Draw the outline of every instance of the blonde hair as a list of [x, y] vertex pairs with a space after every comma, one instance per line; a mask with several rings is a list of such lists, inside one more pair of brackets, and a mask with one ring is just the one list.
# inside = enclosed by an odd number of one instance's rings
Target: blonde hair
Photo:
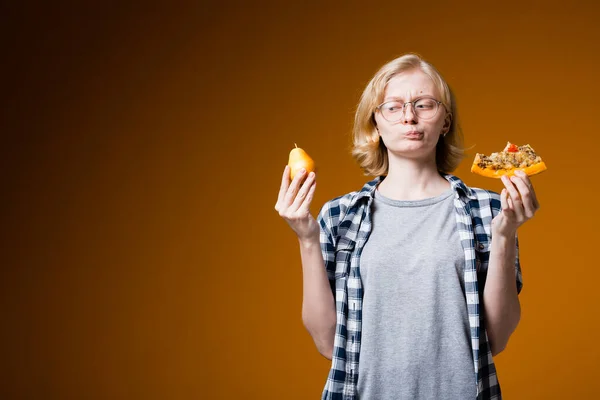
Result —
[[456, 169], [464, 155], [462, 131], [459, 126], [455, 99], [452, 91], [435, 67], [416, 54], [410, 52], [383, 65], [367, 85], [360, 99], [355, 115], [353, 131], [353, 144], [351, 152], [366, 175], [379, 176], [388, 174], [388, 156], [387, 149], [377, 132], [374, 115], [375, 109], [383, 100], [386, 87], [391, 78], [398, 74], [412, 70], [419, 69], [430, 77], [441, 95], [440, 100], [451, 115], [451, 125], [445, 136], [441, 136], [436, 147], [436, 162], [438, 170], [442, 173], [449, 173]]

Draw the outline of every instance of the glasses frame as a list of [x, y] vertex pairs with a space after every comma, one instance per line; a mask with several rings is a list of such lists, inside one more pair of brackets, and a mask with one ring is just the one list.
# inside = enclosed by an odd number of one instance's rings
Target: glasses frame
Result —
[[417, 117], [424, 120], [429, 120], [434, 118], [437, 114], [437, 113], [440, 108], [439, 106], [442, 105], [446, 108], [444, 103], [432, 97], [425, 96], [427, 97], [421, 97], [410, 102], [406, 102], [402, 103], [402, 109], [399, 118], [396, 120], [391, 120], [387, 119], [381, 111], [381, 107], [386, 104], [392, 102], [396, 102], [401, 103], [400, 101], [396, 100], [389, 100], [382, 103], [374, 109], [379, 112], [384, 119], [389, 122], [398, 122], [403, 118], [407, 108], [407, 104], [412, 104], [413, 114], [417, 115], [415, 104], [419, 101], [425, 99], [429, 99], [435, 101], [437, 105], [436, 111], [432, 116], [427, 118]]

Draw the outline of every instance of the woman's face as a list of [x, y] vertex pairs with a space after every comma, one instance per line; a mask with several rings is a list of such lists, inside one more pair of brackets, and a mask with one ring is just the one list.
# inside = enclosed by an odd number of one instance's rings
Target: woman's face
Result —
[[[450, 117], [441, 103], [439, 106], [437, 112], [433, 118], [424, 120], [416, 115], [412, 104], [407, 104], [404, 109], [404, 114], [400, 111], [401, 118], [397, 121], [390, 122], [384, 118], [381, 112], [377, 111], [374, 116], [380, 136], [389, 151], [399, 156], [414, 159], [425, 159], [435, 155], [435, 148], [441, 134], [446, 133], [450, 126]], [[420, 70], [415, 70], [396, 75], [390, 79], [386, 88], [383, 102], [397, 100], [401, 103], [408, 103], [424, 97], [440, 100], [440, 95], [431, 78]]]

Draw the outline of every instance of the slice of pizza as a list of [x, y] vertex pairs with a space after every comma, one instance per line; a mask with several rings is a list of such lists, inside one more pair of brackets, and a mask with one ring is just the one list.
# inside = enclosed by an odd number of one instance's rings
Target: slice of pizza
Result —
[[477, 153], [471, 168], [471, 172], [485, 177], [498, 178], [504, 175], [512, 176], [516, 170], [522, 170], [529, 176], [537, 174], [547, 169], [546, 165], [542, 160], [540, 156], [538, 156], [530, 145], [518, 146], [508, 142], [504, 150], [500, 152], [493, 153], [489, 156]]

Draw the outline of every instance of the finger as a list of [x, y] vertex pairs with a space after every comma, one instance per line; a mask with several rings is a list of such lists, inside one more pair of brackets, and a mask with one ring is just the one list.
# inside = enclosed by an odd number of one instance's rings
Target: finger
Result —
[[536, 210], [540, 208], [536, 193], [529, 177], [526, 173], [520, 170], [515, 171], [515, 172], [525, 183], [528, 187], [531, 193], [532, 201]]
[[298, 212], [302, 213], [307, 212], [310, 210], [310, 205], [313, 199], [317, 184], [316, 179], [311, 186], [309, 190], [304, 201], [298, 210]]
[[509, 196], [508, 202], [509, 208], [514, 214], [517, 219], [521, 219], [524, 212], [521, 198], [517, 189], [507, 176], [502, 176], [502, 180], [505, 186]]
[[288, 206], [292, 204], [301, 184], [301, 183], [304, 178], [306, 171], [303, 169], [297, 173], [288, 188], [284, 198], [284, 206]]
[[290, 208], [291, 213], [298, 210], [303, 203], [310, 189], [312, 184], [315, 180], [315, 176], [314, 172], [310, 172], [307, 178], [302, 185], [297, 194]]
[[511, 218], [514, 214], [513, 206], [508, 194], [508, 191], [504, 188], [501, 193], [501, 206], [502, 212], [507, 216], [511, 216]]
[[522, 204], [519, 193], [517, 189], [508, 176], [502, 176], [502, 181], [504, 184], [508, 192], [509, 197], [510, 195], [510, 200], [512, 200], [514, 206], [517, 207], [522, 205]]
[[518, 176], [512, 176], [511, 181], [517, 188], [519, 192], [522, 201], [525, 214], [526, 217], [529, 218], [533, 217], [535, 213], [535, 206], [531, 194], [530, 186], [528, 186], [524, 179]]
[[289, 180], [290, 174], [288, 165], [286, 165], [283, 172], [282, 177], [282, 179], [280, 187], [280, 191], [279, 191], [277, 203], [280, 204], [284, 197], [289, 185]]
[[507, 191], [504, 187], [500, 195], [501, 205], [501, 209], [504, 211], [508, 209], [509, 209], [508, 196]]

